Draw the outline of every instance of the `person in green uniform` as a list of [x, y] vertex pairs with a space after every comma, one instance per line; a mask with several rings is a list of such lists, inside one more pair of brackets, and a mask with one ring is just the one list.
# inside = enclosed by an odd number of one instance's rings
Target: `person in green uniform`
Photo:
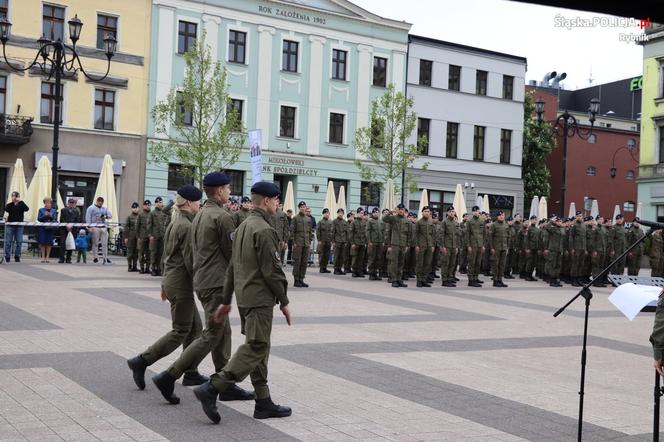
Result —
[[[644, 244], [643, 241], [628, 253], [627, 258], [628, 275], [638, 276], [644, 251]], [[635, 218], [629, 230], [628, 234], [627, 245], [628, 247], [634, 244], [646, 235], [641, 227], [640, 228], [639, 218]]]
[[504, 275], [508, 248], [508, 231], [509, 227], [505, 221], [505, 216], [503, 211], [497, 211], [496, 220], [492, 224], [489, 233], [489, 238], [490, 252], [492, 260], [493, 287], [507, 287], [502, 280]]
[[369, 279], [378, 281], [382, 280], [380, 273], [380, 269], [382, 265], [383, 245], [384, 239], [383, 235], [384, 233], [383, 224], [379, 217], [381, 211], [377, 208], [373, 208], [371, 212], [371, 216], [367, 223], [367, 252], [369, 256], [368, 261]]
[[572, 285], [576, 287], [583, 285], [581, 278], [581, 273], [584, 260], [587, 253], [586, 240], [586, 228], [581, 211], [577, 211], [574, 223], [570, 229], [570, 252], [571, 262], [570, 273]]
[[516, 214], [513, 218], [511, 217], [506, 219], [507, 229], [507, 234], [508, 250], [507, 252], [505, 269], [503, 277], [505, 279], [513, 279], [512, 273], [518, 273], [519, 252], [520, 252], [517, 242], [519, 242], [521, 230], [520, 214]]
[[468, 222], [468, 241], [465, 245], [468, 255], [468, 286], [475, 287], [481, 287], [479, 276], [482, 258], [485, 250], [484, 246], [485, 238], [484, 240], [485, 232], [484, 221], [480, 215], [480, 208], [474, 205], [472, 209], [473, 216]]
[[[231, 328], [228, 320], [217, 321], [212, 317], [222, 301], [225, 274], [232, 256], [232, 245], [235, 227], [232, 212], [225, 206], [231, 193], [230, 178], [223, 172], [214, 172], [204, 176], [203, 185], [207, 198], [203, 207], [193, 220], [191, 238], [193, 253], [193, 287], [205, 311], [205, 328], [199, 337], [187, 347], [177, 360], [166, 370], [153, 378], [154, 383], [168, 401], [173, 402], [174, 383], [187, 370], [198, 365], [210, 352], [216, 372], [224, 367], [231, 356]], [[254, 395], [236, 386], [225, 392], [225, 396], [220, 396], [220, 400], [252, 400]]]
[[544, 254], [545, 249], [544, 245], [547, 239], [547, 233], [546, 229], [548, 221], [547, 219], [543, 219], [539, 221], [538, 226], [537, 254], [535, 276], [542, 279], [547, 283], [549, 279], [546, 274], [545, 269], [546, 260]]
[[571, 253], [571, 244], [570, 240], [571, 236], [571, 224], [574, 218], [564, 218], [562, 223], [563, 231], [563, 254], [561, 262], [561, 268], [560, 273], [562, 281], [572, 285], [571, 272], [571, 263], [572, 261], [570, 251]]
[[356, 215], [351, 227], [351, 237], [350, 241], [351, 245], [352, 267], [352, 277], [364, 278], [364, 257], [366, 250], [367, 239], [366, 230], [365, 212], [363, 208], [358, 208], [356, 211]]
[[466, 213], [464, 213], [461, 220], [460, 227], [461, 231], [459, 255], [459, 272], [463, 274], [467, 274], [468, 268], [468, 254], [467, 247], [465, 246], [468, 242], [468, 225], [469, 215]]
[[288, 324], [292, 325], [287, 292], [287, 280], [278, 261], [278, 239], [276, 233], [268, 224], [269, 216], [275, 213], [279, 197], [279, 190], [273, 183], [262, 181], [253, 185], [251, 191], [254, 208], [248, 219], [238, 228], [233, 246], [233, 259], [229, 266], [221, 304], [214, 315], [216, 319], [225, 321], [231, 309], [232, 296], [235, 292], [245, 343], [239, 346], [228, 363], [214, 374], [209, 381], [193, 390], [201, 404], [204, 412], [213, 423], [218, 424], [221, 419], [216, 404], [216, 398], [249, 376], [256, 392], [254, 419], [291, 416], [291, 408], [274, 404], [270, 396], [267, 375], [274, 307], [277, 303]]
[[289, 227], [288, 218], [286, 214], [283, 210], [283, 204], [279, 204], [279, 208], [275, 214], [272, 218], [272, 225], [276, 232], [279, 240], [280, 261], [283, 267], [285, 264], [285, 257], [287, 249], [287, 245], [289, 237]]
[[561, 268], [561, 260], [563, 255], [564, 239], [564, 228], [561, 219], [554, 214], [545, 229], [544, 253], [543, 254], [546, 260], [546, 273], [549, 279], [549, 285], [553, 287], [563, 287], [559, 280]]
[[416, 252], [415, 250], [417, 245], [416, 230], [417, 214], [411, 212], [408, 216], [409, 225], [408, 248], [405, 257], [404, 281], [416, 277]]
[[524, 221], [525, 234], [522, 243], [522, 248], [525, 259], [524, 279], [527, 281], [537, 281], [537, 279], [532, 276], [535, 269], [537, 259], [539, 230], [537, 226], [537, 216], [533, 215], [528, 221]]
[[138, 260], [138, 252], [137, 248], [138, 244], [138, 232], [140, 220], [139, 207], [139, 203], [135, 202], [131, 205], [132, 212], [127, 217], [123, 228], [124, 241], [127, 252], [128, 272], [138, 272], [137, 262]]
[[[627, 249], [627, 232], [624, 226], [624, 219], [621, 214], [617, 214], [615, 218], [615, 222], [610, 239], [612, 245], [611, 260], [613, 260], [620, 256]], [[625, 265], [625, 257], [624, 257], [616, 263], [611, 270], [612, 274], [622, 275], [624, 273]]]
[[393, 287], [407, 287], [403, 280], [404, 256], [408, 247], [408, 240], [409, 222], [406, 216], [406, 210], [404, 205], [400, 203], [393, 211], [382, 216], [382, 221], [390, 225], [390, 236], [385, 238], [386, 244], [388, 244], [389, 268], [389, 279]]
[[333, 222], [332, 220], [332, 244], [334, 256], [334, 275], [346, 275], [342, 268], [344, 264], [346, 250], [348, 241], [345, 214], [344, 209], [340, 208], [337, 211], [337, 216]]
[[389, 239], [391, 236], [391, 225], [382, 221], [382, 216], [386, 215], [391, 213], [389, 209], [383, 209], [381, 213], [381, 224], [383, 228], [383, 236], [384, 246], [382, 250], [381, 259], [381, 267], [379, 275], [382, 278], [389, 278], [388, 268], [389, 264], [389, 255], [387, 250], [389, 245]]
[[433, 221], [431, 219], [431, 211], [428, 205], [422, 208], [422, 216], [415, 224], [415, 235], [416, 271], [417, 287], [431, 287], [427, 280], [431, 267], [431, 263], [435, 242], [435, 233]]
[[300, 201], [298, 205], [298, 214], [293, 218], [292, 225], [293, 249], [293, 267], [294, 287], [308, 287], [308, 284], [304, 283], [307, 268], [311, 242], [313, 237], [312, 226], [310, 219], [306, 214], [307, 205], [305, 201]]
[[240, 209], [234, 212], [234, 222], [237, 227], [248, 217], [250, 212], [252, 208], [252, 203], [250, 198], [245, 196], [241, 198], [241, 204]]
[[[161, 289], [161, 300], [170, 302], [172, 323], [172, 329], [139, 355], [126, 361], [133, 374], [134, 382], [141, 391], [145, 388], [144, 376], [146, 368], [171, 353], [182, 344], [185, 349], [201, 334], [202, 324], [194, 301], [193, 284], [193, 259], [191, 239], [191, 226], [193, 218], [199, 210], [202, 191], [191, 185], [186, 185], [179, 188], [175, 200], [175, 205], [180, 214], [167, 228], [164, 236], [165, 246], [164, 271]], [[199, 385], [209, 379], [198, 373], [196, 366], [192, 366], [184, 375], [183, 385]], [[171, 394], [167, 398], [175, 404], [179, 403], [179, 398]]]
[[456, 233], [457, 228], [456, 224], [456, 213], [453, 207], [449, 207], [447, 211], [447, 216], [440, 224], [438, 231], [441, 257], [441, 276], [442, 286], [447, 287], [456, 287], [456, 280], [454, 276], [454, 271], [456, 264], [456, 258], [458, 254], [459, 242], [460, 237]]
[[603, 268], [606, 252], [606, 242], [604, 230], [602, 226], [604, 219], [599, 214], [590, 224], [588, 231], [590, 233], [589, 242], [589, 249], [591, 264], [591, 274], [593, 281], [593, 285], [596, 287], [605, 287], [603, 279], [598, 279], [597, 277]]
[[163, 237], [166, 227], [170, 221], [169, 217], [164, 210], [163, 200], [160, 196], [155, 199], [155, 206], [148, 218], [148, 228], [150, 237], [150, 256], [151, 272], [152, 276], [160, 276], [162, 273]]
[[150, 254], [149, 245], [150, 245], [148, 225], [148, 220], [151, 210], [151, 200], [144, 200], [142, 209], [139, 214], [138, 226], [137, 231], [138, 252], [140, 264], [140, 269], [139, 273], [144, 274], [150, 272]]
[[355, 217], [355, 213], [356, 212], [352, 211], [347, 214], [347, 220], [345, 225], [346, 231], [347, 243], [345, 248], [344, 257], [344, 263], [343, 274], [352, 273], [352, 257], [351, 253], [352, 237], [352, 227]]
[[318, 242], [319, 268], [319, 273], [331, 273], [327, 268], [329, 262], [333, 238], [333, 225], [330, 219], [330, 214], [329, 209], [325, 208], [322, 212], [323, 218], [317, 223], [316, 234]]
[[651, 270], [651, 277], [664, 277], [664, 241], [662, 233], [662, 230], [658, 229], [651, 236], [651, 244], [649, 253], [649, 257]]

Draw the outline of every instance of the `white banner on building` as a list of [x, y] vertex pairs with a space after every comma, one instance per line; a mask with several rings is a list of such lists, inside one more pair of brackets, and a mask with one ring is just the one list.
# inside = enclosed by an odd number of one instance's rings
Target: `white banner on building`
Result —
[[262, 180], [261, 178], [262, 166], [261, 139], [261, 130], [259, 129], [248, 130], [248, 135], [250, 148], [250, 152], [252, 171], [252, 185]]

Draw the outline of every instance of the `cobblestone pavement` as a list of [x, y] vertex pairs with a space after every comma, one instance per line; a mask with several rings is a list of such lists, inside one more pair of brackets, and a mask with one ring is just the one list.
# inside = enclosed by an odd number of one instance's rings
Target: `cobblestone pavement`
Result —
[[[293, 407], [293, 417], [259, 421], [252, 418], [253, 402], [219, 403], [222, 425], [211, 425], [189, 389], [178, 384], [175, 392], [183, 399], [178, 406], [167, 405], [149, 380], [150, 374], [165, 369], [180, 351], [150, 367], [146, 391], [137, 391], [124, 360], [139, 353], [170, 328], [168, 305], [159, 300], [159, 279], [127, 272], [120, 260], [111, 266], [40, 264], [29, 260], [0, 266], [0, 440], [78, 441], [99, 440], [109, 441], [348, 440], [417, 440], [536, 441], [573, 440], [576, 436], [583, 303], [578, 301], [562, 316], [554, 319], [551, 314], [576, 292], [570, 287], [555, 290], [539, 282], [510, 281], [507, 289], [484, 288], [468, 288], [463, 280], [457, 288], [417, 288], [395, 289], [384, 283], [342, 276], [322, 275], [310, 268], [307, 280], [311, 288], [289, 290], [294, 321], [290, 329], [276, 313], [270, 364], [270, 385], [275, 401]], [[606, 299], [611, 289], [595, 289], [590, 320], [584, 440], [651, 440], [653, 374], [648, 338], [652, 325], [652, 314], [642, 314], [632, 323], [619, 314]], [[232, 313], [234, 347], [241, 342], [237, 312]], [[199, 367], [204, 374], [213, 370], [209, 357]]]

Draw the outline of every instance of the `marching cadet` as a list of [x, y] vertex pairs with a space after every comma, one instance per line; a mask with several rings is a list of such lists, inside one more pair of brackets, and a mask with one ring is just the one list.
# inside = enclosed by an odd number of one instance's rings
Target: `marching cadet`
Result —
[[[461, 246], [459, 252], [459, 272], [463, 274], [467, 274], [468, 264], [468, 252], [467, 247]], [[464, 213], [460, 224], [461, 234], [461, 240], [459, 244], [464, 245], [468, 243], [468, 225], [469, 215], [466, 213]]]
[[570, 229], [570, 249], [571, 261], [570, 274], [573, 286], [577, 287], [583, 285], [581, 273], [586, 253], [587, 255], [586, 238], [586, 229], [581, 211], [577, 211], [574, 223]]
[[241, 198], [241, 205], [240, 209], [234, 212], [234, 222], [237, 227], [248, 217], [252, 207], [251, 199], [245, 196]]
[[151, 204], [150, 200], [145, 200], [143, 203], [143, 207], [139, 215], [139, 219], [137, 231], [138, 239], [138, 252], [140, 260], [140, 273], [143, 274], [150, 273], [150, 235], [148, 221], [151, 210]]
[[[191, 239], [191, 227], [193, 218], [199, 210], [202, 191], [191, 185], [184, 185], [177, 190], [175, 205], [180, 214], [167, 228], [164, 237], [165, 245], [164, 274], [161, 287], [161, 301], [169, 301], [171, 307], [172, 329], [139, 355], [126, 361], [133, 373], [134, 381], [141, 391], [145, 388], [144, 376], [146, 368], [171, 353], [181, 345], [186, 349], [201, 333], [202, 325], [194, 300], [193, 283], [193, 255]], [[195, 365], [185, 373], [184, 385], [197, 385], [209, 380], [198, 372]], [[175, 404], [179, 403], [179, 398], [169, 393], [168, 400]]]
[[474, 205], [472, 209], [473, 214], [472, 218], [468, 221], [468, 241], [466, 245], [468, 256], [468, 286], [475, 287], [481, 287], [481, 283], [479, 279], [479, 275], [483, 256], [485, 251], [484, 245], [485, 241], [485, 230], [484, 221], [480, 215], [480, 208]]
[[441, 261], [441, 276], [442, 286], [447, 287], [456, 287], [456, 280], [454, 276], [454, 271], [456, 267], [456, 258], [458, 253], [459, 241], [460, 237], [457, 234], [457, 223], [455, 219], [456, 213], [453, 207], [448, 207], [446, 219], [439, 224], [438, 237], [439, 237]]
[[293, 218], [292, 225], [293, 249], [293, 265], [294, 287], [309, 287], [304, 281], [307, 268], [311, 242], [313, 237], [312, 225], [310, 219], [306, 214], [307, 205], [305, 201], [298, 202], [298, 214]]
[[388, 246], [389, 266], [389, 278], [388, 282], [391, 282], [392, 287], [408, 287], [403, 281], [404, 257], [408, 247], [408, 232], [410, 228], [409, 223], [406, 217], [406, 208], [401, 202], [394, 211], [382, 216], [382, 221], [390, 225], [390, 236], [385, 238], [386, 245]]
[[651, 273], [651, 277], [664, 277], [664, 243], [661, 229], [657, 229], [651, 236], [651, 244], [649, 257], [650, 259]]
[[[387, 250], [389, 246], [389, 242], [391, 235], [391, 225], [387, 223], [380, 221], [383, 228], [383, 234], [384, 246], [382, 252], [381, 260], [382, 264], [379, 276], [382, 278], [389, 278], [388, 270], [389, 262], [389, 255]], [[387, 214], [391, 213], [389, 209], [383, 209], [381, 213], [381, 217]]]
[[214, 374], [208, 382], [196, 388], [194, 392], [208, 418], [217, 425], [221, 419], [216, 404], [218, 395], [222, 395], [235, 387], [235, 383], [250, 377], [256, 393], [254, 419], [291, 416], [291, 408], [274, 404], [271, 398], [267, 376], [274, 307], [277, 303], [289, 326], [291, 321], [287, 291], [287, 280], [278, 261], [278, 240], [276, 232], [269, 226], [269, 217], [276, 212], [280, 190], [273, 183], [262, 181], [253, 185], [251, 192], [254, 207], [250, 215], [237, 230], [233, 248], [233, 258], [229, 266], [221, 304], [214, 315], [216, 319], [228, 322], [227, 317], [231, 309], [232, 296], [234, 291], [246, 342], [239, 346], [228, 363]]
[[273, 217], [271, 218], [273, 227], [277, 233], [279, 244], [280, 261], [283, 267], [285, 264], [285, 257], [287, 249], [290, 231], [288, 218], [286, 214], [283, 210], [283, 204], [280, 203], [277, 211]]
[[546, 273], [549, 279], [549, 285], [552, 287], [563, 287], [559, 280], [561, 268], [561, 260], [563, 255], [564, 231], [561, 220], [554, 214], [545, 229], [546, 231], [543, 254], [546, 260]]
[[489, 236], [492, 261], [493, 287], [508, 287], [502, 281], [505, 270], [506, 259], [508, 247], [507, 238], [508, 240], [508, 226], [505, 220], [505, 216], [503, 211], [498, 211], [495, 222], [491, 226]]
[[364, 257], [366, 250], [367, 238], [366, 231], [365, 210], [358, 207], [355, 218], [351, 226], [351, 239], [352, 273], [352, 277], [364, 278]]
[[[153, 381], [164, 397], [171, 403], [176, 403], [180, 400], [173, 394], [175, 381], [182, 376], [185, 371], [195, 367], [210, 353], [216, 371], [222, 370], [231, 356], [231, 328], [228, 320], [217, 321], [214, 317], [215, 312], [222, 303], [226, 272], [232, 256], [232, 244], [235, 226], [232, 214], [226, 205], [231, 192], [230, 178], [223, 172], [213, 172], [204, 176], [203, 184], [207, 199], [201, 209], [192, 222], [191, 239], [193, 251], [193, 287], [205, 312], [205, 328], [200, 336], [190, 344], [173, 364], [168, 369], [153, 377]], [[235, 386], [220, 396], [220, 400], [246, 400], [253, 399], [253, 394]], [[199, 385], [198, 379], [188, 383], [185, 377], [183, 385]]]
[[[644, 248], [643, 240], [629, 253], [627, 259], [628, 275], [638, 276], [640, 270], [641, 260], [643, 256]], [[644, 231], [640, 227], [639, 218], [635, 218], [628, 233], [628, 246], [631, 246], [641, 239], [645, 235]]]
[[135, 202], [131, 205], [132, 213], [128, 215], [123, 230], [125, 246], [127, 247], [127, 252], [128, 272], [138, 272], [137, 264], [138, 256], [137, 248], [139, 223], [140, 223], [139, 204]]
[[368, 221], [366, 230], [368, 243], [367, 248], [367, 252], [369, 256], [368, 261], [369, 279], [378, 281], [382, 280], [380, 274], [380, 270], [382, 265], [383, 247], [384, 238], [383, 237], [383, 224], [380, 219], [380, 210], [377, 208], [373, 208], [371, 212], [371, 217]]
[[597, 277], [603, 268], [605, 260], [606, 250], [606, 234], [602, 225], [604, 221], [603, 217], [598, 215], [592, 224], [589, 230], [590, 234], [589, 246], [591, 262], [591, 273], [593, 280], [593, 285], [596, 287], [605, 287], [604, 278], [597, 279]]
[[333, 238], [333, 225], [329, 218], [330, 218], [330, 213], [328, 208], [324, 208], [322, 212], [323, 217], [317, 224], [316, 235], [318, 242], [319, 266], [319, 272], [322, 273], [331, 273], [327, 268], [329, 261]]
[[170, 221], [170, 217], [164, 209], [163, 200], [160, 196], [155, 199], [155, 206], [148, 218], [148, 227], [150, 238], [150, 254], [151, 272], [152, 276], [159, 276], [162, 274], [163, 236], [166, 228]]
[[435, 237], [434, 225], [431, 219], [431, 212], [429, 206], [422, 207], [422, 218], [417, 221], [415, 225], [416, 231], [415, 235], [416, 243], [415, 249], [416, 259], [416, 269], [417, 287], [432, 287], [427, 281], [427, 277], [431, 268], [431, 263], [434, 247], [434, 235]]
[[[614, 260], [622, 254], [627, 249], [627, 233], [624, 227], [624, 219], [621, 214], [617, 214], [615, 218], [615, 224], [612, 230], [612, 233], [610, 237], [610, 241], [612, 246], [611, 255], [611, 260]], [[610, 273], [621, 275], [624, 273], [625, 265], [625, 257], [624, 257], [616, 263]]]
[[334, 275], [345, 275], [345, 273], [342, 269], [344, 263], [347, 245], [347, 231], [346, 226], [347, 222], [344, 218], [344, 209], [340, 208], [337, 211], [337, 216], [332, 223], [333, 232], [332, 236], [333, 240], [332, 244], [334, 256]]
[[524, 255], [526, 257], [525, 272], [525, 281], [536, 281], [538, 280], [532, 276], [535, 269], [538, 256], [538, 243], [540, 232], [537, 226], [537, 216], [532, 215], [526, 228], [526, 235], [523, 241]]
[[348, 273], [352, 273], [352, 257], [351, 253], [352, 237], [352, 226], [354, 221], [355, 215], [355, 211], [350, 211], [347, 216], [347, 221], [345, 225], [346, 231], [347, 244], [345, 249], [344, 264], [344, 274]]

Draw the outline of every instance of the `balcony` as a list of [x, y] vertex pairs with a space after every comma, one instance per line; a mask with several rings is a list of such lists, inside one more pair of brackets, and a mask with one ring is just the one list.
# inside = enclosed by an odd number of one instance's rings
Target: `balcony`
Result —
[[33, 132], [32, 122], [34, 118], [16, 115], [0, 114], [0, 144], [6, 144], [18, 146], [28, 143]]

